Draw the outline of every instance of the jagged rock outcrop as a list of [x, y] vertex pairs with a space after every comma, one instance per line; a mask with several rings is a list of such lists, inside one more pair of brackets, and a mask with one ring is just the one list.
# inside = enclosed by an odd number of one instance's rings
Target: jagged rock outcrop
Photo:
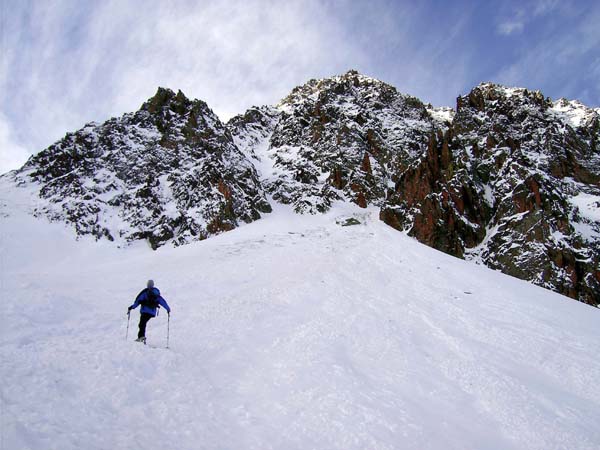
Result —
[[250, 222], [271, 210], [253, 166], [238, 149], [226, 128], [204, 102], [188, 99], [181, 93], [162, 88], [137, 111], [101, 124], [92, 123], [73, 133], [31, 158], [22, 169], [11, 175], [20, 183], [36, 183], [39, 187], [39, 196], [47, 201], [37, 207], [35, 213], [72, 224], [78, 234], [126, 242], [146, 238], [153, 249], [167, 242], [182, 244], [235, 228], [241, 222]]
[[[458, 98], [456, 114], [448, 129], [432, 135], [426, 154], [420, 162], [402, 173], [387, 206], [382, 211], [382, 219], [396, 228], [405, 229], [421, 241], [453, 255], [475, 259], [491, 267], [592, 304], [600, 304], [600, 285], [598, 281], [600, 224], [579, 211], [576, 198], [580, 195], [600, 196], [600, 154], [595, 144], [598, 136], [598, 115], [592, 110], [576, 104], [577, 121], [564, 113], [565, 100], [554, 103], [539, 92], [504, 87], [488, 83], [480, 85], [467, 95]], [[587, 228], [589, 232], [581, 233], [581, 227]]]

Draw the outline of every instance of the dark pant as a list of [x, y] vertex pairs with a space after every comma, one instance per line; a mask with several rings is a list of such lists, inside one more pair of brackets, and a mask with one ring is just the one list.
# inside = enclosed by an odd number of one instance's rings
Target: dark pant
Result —
[[149, 320], [154, 317], [150, 314], [146, 313], [141, 313], [140, 316], [139, 327], [138, 338], [146, 337], [145, 336], [145, 334], [146, 326]]

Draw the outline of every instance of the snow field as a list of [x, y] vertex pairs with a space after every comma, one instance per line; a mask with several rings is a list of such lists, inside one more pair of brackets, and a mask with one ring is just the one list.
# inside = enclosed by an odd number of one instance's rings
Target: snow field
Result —
[[[143, 244], [120, 250], [105, 242], [73, 241], [71, 230], [14, 212], [1, 219], [3, 308], [0, 351], [2, 449], [480, 449], [591, 449], [600, 447], [600, 412], [599, 311], [540, 288], [432, 250], [376, 220], [378, 212], [345, 205], [322, 216], [299, 216], [280, 206], [264, 219], [200, 243], [152, 252]], [[128, 343], [125, 339], [126, 309], [148, 278], [154, 278], [173, 310], [171, 321], [171, 350], [164, 350], [167, 316], [164, 312], [148, 324], [148, 347], [134, 342], [139, 312], [132, 312]], [[340, 216], [357, 216], [364, 224], [344, 228], [335, 223]]]

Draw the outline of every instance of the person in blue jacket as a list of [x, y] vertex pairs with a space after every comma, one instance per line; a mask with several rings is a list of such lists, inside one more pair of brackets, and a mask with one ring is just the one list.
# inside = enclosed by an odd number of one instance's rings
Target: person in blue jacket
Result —
[[145, 343], [146, 341], [145, 333], [147, 324], [149, 320], [157, 315], [157, 309], [161, 306], [166, 309], [167, 312], [170, 316], [171, 309], [164, 298], [160, 295], [160, 291], [154, 285], [154, 281], [150, 279], [147, 283], [147, 287], [139, 293], [132, 305], [128, 307], [128, 315], [132, 309], [135, 309], [141, 305], [139, 327], [138, 338], [136, 341]]

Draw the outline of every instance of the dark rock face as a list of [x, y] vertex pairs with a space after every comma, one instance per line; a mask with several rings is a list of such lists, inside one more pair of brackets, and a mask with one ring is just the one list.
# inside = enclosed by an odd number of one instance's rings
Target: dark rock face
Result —
[[254, 107], [223, 125], [203, 101], [190, 101], [182, 94], [162, 89], [138, 111], [100, 124], [90, 124], [31, 158], [23, 168], [10, 175], [19, 183], [35, 183], [43, 200], [34, 213], [72, 224], [78, 233], [125, 242], [144, 238], [155, 248], [166, 243], [182, 244], [235, 228], [241, 222], [251, 222], [270, 210], [267, 195], [274, 201], [292, 205], [298, 213], [324, 213], [337, 201], [352, 202], [363, 208], [377, 206], [382, 221], [428, 245], [458, 257], [470, 259], [593, 305], [600, 304], [600, 111], [570, 100], [551, 101], [539, 92], [484, 83], [457, 99], [457, 109], [433, 108], [381, 81], [350, 71], [343, 75], [309, 82], [295, 89], [277, 106]]
[[394, 227], [407, 230], [420, 241], [454, 255], [478, 260], [488, 266], [594, 305], [600, 303], [600, 285], [595, 277], [600, 261], [600, 223], [579, 213], [577, 196], [600, 196], [600, 154], [595, 145], [598, 135], [598, 114], [580, 105], [563, 101], [553, 103], [540, 93], [484, 83], [457, 101], [457, 112], [447, 131], [432, 135], [426, 154], [420, 162], [402, 173], [386, 207], [382, 209], [381, 218]]
[[270, 209], [254, 168], [234, 144], [229, 132], [204, 102], [188, 100], [181, 91], [177, 93], [161, 88], [139, 111], [99, 124], [89, 124], [31, 158], [15, 176], [20, 182], [34, 182], [40, 185], [40, 197], [48, 200], [35, 213], [72, 224], [79, 235], [90, 234], [99, 238], [122, 241], [146, 239], [154, 249], [168, 241], [178, 245], [235, 228], [241, 222], [251, 222]]

